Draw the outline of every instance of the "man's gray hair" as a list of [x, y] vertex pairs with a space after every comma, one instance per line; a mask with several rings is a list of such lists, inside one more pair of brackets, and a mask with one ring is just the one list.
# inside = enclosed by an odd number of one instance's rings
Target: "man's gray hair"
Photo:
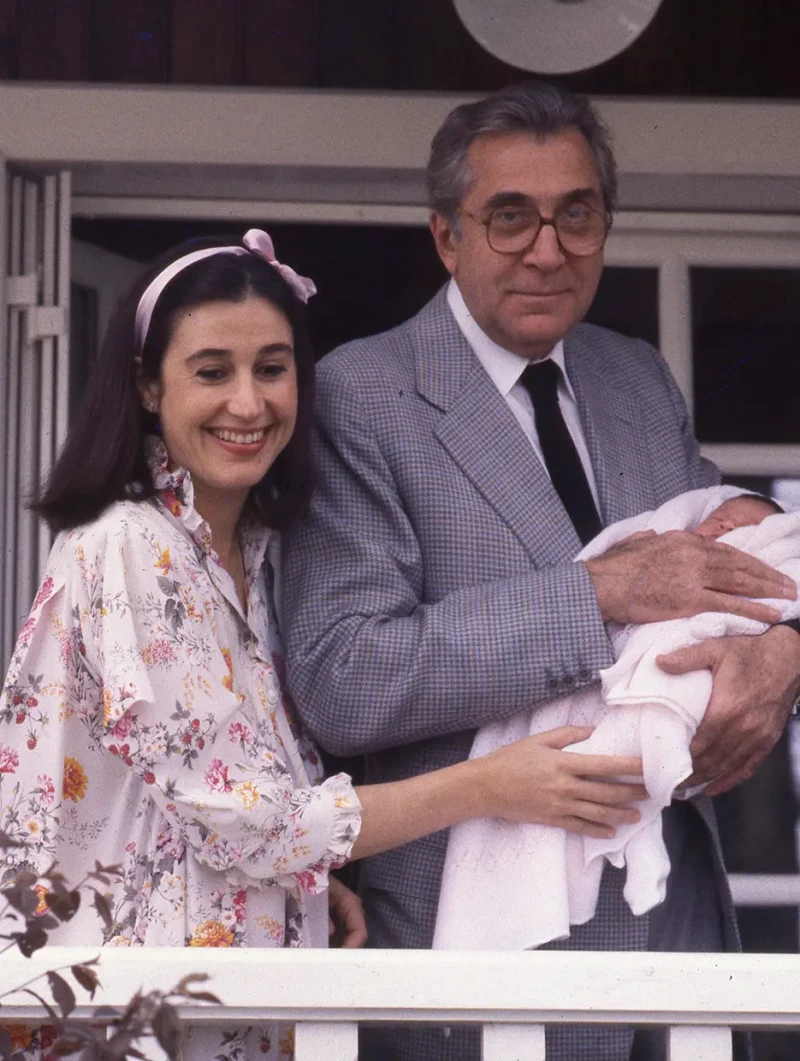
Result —
[[610, 215], [615, 208], [617, 192], [616, 167], [611, 145], [610, 132], [587, 98], [550, 83], [532, 81], [505, 88], [477, 102], [462, 105], [452, 110], [433, 138], [427, 170], [427, 184], [430, 206], [458, 230], [458, 208], [472, 180], [466, 155], [472, 142], [482, 134], [527, 132], [540, 140], [568, 129], [576, 129], [585, 137], [596, 164], [605, 206]]

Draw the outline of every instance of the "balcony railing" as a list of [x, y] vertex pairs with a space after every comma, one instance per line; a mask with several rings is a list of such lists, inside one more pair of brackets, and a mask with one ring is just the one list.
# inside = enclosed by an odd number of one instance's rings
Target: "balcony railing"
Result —
[[[546, 1061], [544, 1027], [550, 1023], [663, 1025], [670, 1029], [669, 1061], [731, 1061], [731, 1027], [757, 1028], [800, 1025], [800, 956], [581, 952], [468, 953], [412, 951], [322, 951], [103, 948], [99, 971], [102, 985], [93, 1003], [80, 1005], [73, 1016], [87, 1020], [98, 1005], [122, 1008], [137, 989], [169, 988], [190, 972], [208, 973], [209, 987], [225, 1004], [181, 1007], [185, 1022], [251, 1023], [271, 1021], [296, 1022], [296, 1061], [356, 1061], [358, 1022], [417, 1022], [447, 1025], [468, 1022], [483, 1026], [483, 1061]], [[0, 960], [0, 980], [4, 989], [51, 969], [95, 957], [97, 949], [47, 947], [28, 959], [9, 951]], [[31, 1022], [42, 1019], [42, 1010], [30, 996], [16, 995], [4, 1000], [0, 1019]]]

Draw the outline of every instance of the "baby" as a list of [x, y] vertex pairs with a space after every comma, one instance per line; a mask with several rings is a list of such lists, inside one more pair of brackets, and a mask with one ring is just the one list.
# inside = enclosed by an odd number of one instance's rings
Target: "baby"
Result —
[[694, 527], [693, 532], [697, 536], [715, 540], [736, 528], [759, 525], [768, 516], [783, 512], [782, 507], [769, 498], [755, 494], [744, 494], [725, 501]]
[[[664, 900], [670, 867], [661, 829], [661, 812], [676, 796], [677, 787], [692, 774], [691, 739], [705, 712], [712, 689], [712, 674], [706, 670], [670, 676], [657, 665], [660, 654], [713, 637], [763, 632], [765, 624], [724, 613], [706, 613], [695, 617], [624, 627], [606, 624], [617, 662], [600, 672], [601, 686], [593, 685], [479, 730], [472, 747], [472, 758], [523, 736], [568, 724], [591, 727], [592, 736], [567, 750], [585, 754], [641, 756], [649, 798], [638, 805], [640, 822], [619, 827], [612, 839], [591, 838], [544, 826], [524, 826], [496, 819], [478, 819], [451, 829], [433, 947], [447, 949], [525, 949], [567, 936], [571, 925], [583, 924], [594, 915], [604, 863], [626, 868], [625, 898], [634, 914], [643, 914]], [[684, 530], [713, 541], [719, 538], [762, 559], [800, 582], [800, 513], [787, 514], [772, 500], [724, 486], [690, 491], [649, 512], [611, 525], [584, 548], [575, 560], [586, 560], [638, 533]], [[771, 602], [786, 620], [800, 615], [800, 601]], [[492, 911], [504, 909], [500, 923]]]

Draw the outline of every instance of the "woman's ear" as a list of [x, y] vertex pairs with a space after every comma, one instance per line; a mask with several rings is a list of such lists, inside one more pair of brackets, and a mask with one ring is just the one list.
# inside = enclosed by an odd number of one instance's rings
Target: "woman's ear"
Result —
[[157, 416], [160, 398], [160, 383], [156, 380], [144, 378], [141, 373], [142, 362], [140, 357], [136, 357], [135, 360], [137, 376], [136, 380], [136, 384], [141, 403], [144, 409]]

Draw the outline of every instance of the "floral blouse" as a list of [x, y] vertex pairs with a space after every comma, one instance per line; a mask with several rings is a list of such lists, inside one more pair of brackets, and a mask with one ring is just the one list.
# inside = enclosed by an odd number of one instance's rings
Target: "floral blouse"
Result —
[[[123, 866], [122, 880], [107, 887], [114, 925], [107, 934], [88, 903], [56, 934], [55, 943], [174, 946], [326, 946], [328, 931], [326, 889], [328, 871], [347, 860], [360, 826], [360, 806], [349, 777], [340, 774], [323, 782], [317, 753], [295, 722], [280, 679], [280, 642], [270, 587], [278, 540], [268, 529], [253, 524], [241, 532], [249, 612], [244, 615], [232, 581], [212, 548], [209, 527], [194, 508], [191, 479], [187, 471], [168, 472], [163, 443], [150, 439], [149, 452], [157, 493], [151, 500], [115, 502], [94, 522], [58, 536], [31, 613], [20, 634], [0, 701], [0, 828], [25, 845], [0, 852], [0, 884], [22, 864], [41, 873], [55, 861], [68, 880], [76, 884], [95, 861]], [[289, 1037], [262, 1029], [245, 1029], [206, 1046], [224, 1059], [291, 1057]]]

